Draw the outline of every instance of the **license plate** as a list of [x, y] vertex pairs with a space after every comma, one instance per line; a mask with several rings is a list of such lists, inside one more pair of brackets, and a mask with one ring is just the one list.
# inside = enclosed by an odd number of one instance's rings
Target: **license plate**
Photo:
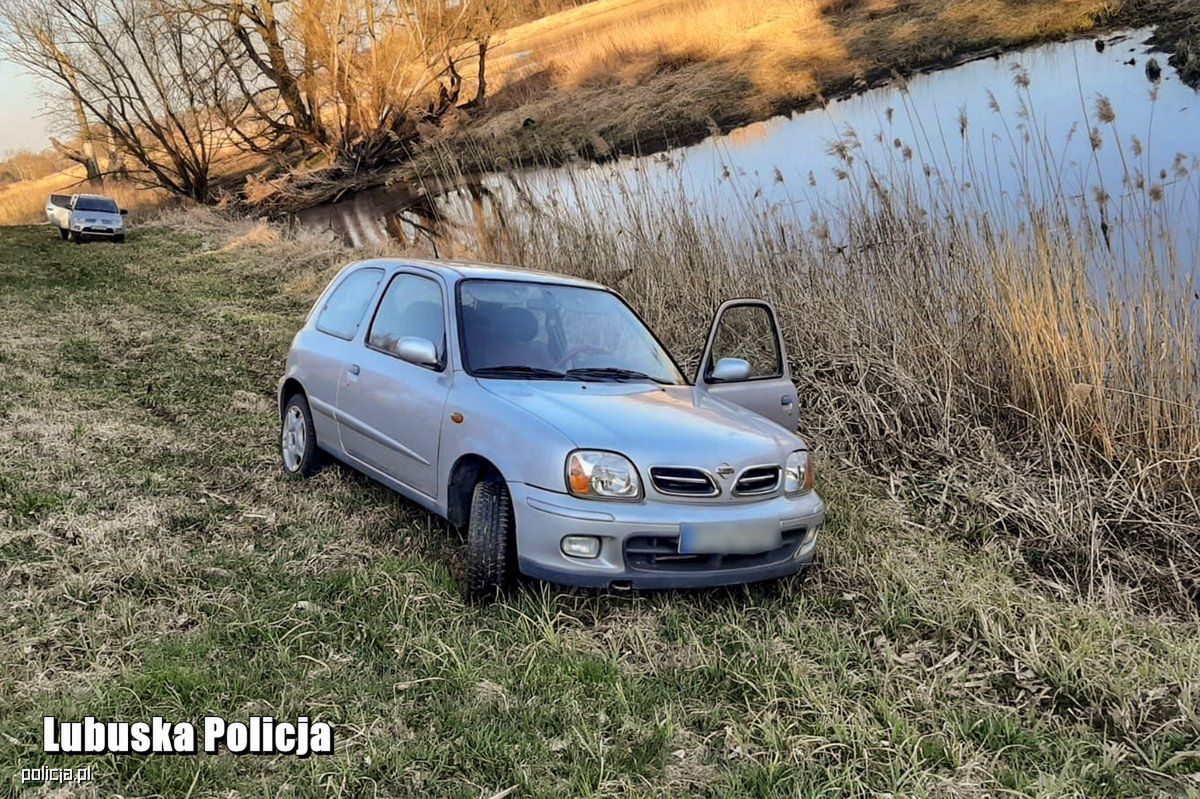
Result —
[[778, 520], [740, 520], [734, 521], [685, 523], [681, 524], [679, 543], [679, 554], [755, 554], [776, 549], [782, 545], [780, 524]]

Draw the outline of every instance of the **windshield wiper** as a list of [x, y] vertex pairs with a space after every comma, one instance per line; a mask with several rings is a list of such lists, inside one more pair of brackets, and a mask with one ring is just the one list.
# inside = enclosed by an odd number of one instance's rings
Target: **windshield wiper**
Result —
[[522, 377], [559, 380], [578, 379], [570, 375], [553, 370], [521, 365], [503, 365], [478, 368], [472, 371], [475, 376], [488, 377]]
[[670, 384], [667, 382], [638, 371], [614, 367], [587, 367], [569, 369], [566, 374], [574, 377], [621, 380], [648, 380], [661, 384]]

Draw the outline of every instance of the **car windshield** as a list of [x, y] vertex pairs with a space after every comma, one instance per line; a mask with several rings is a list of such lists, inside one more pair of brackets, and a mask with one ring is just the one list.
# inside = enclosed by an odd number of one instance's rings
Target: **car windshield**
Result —
[[76, 200], [75, 209], [83, 211], [114, 213], [118, 213], [118, 208], [115, 202], [109, 198], [97, 197], [82, 197]]
[[517, 281], [471, 279], [459, 283], [459, 297], [463, 355], [468, 372], [480, 377], [556, 380], [647, 381], [675, 385], [686, 383], [673, 361], [633, 311], [617, 296], [601, 289]]

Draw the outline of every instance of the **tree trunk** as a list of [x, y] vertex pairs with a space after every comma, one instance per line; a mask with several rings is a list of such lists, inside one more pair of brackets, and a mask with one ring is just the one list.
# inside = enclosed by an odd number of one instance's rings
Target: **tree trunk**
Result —
[[90, 127], [81, 101], [77, 91], [71, 91], [73, 109], [81, 141], [81, 150], [74, 156], [56, 142], [52, 142], [57, 150], [67, 157], [80, 163], [85, 167], [86, 174], [89, 181], [99, 180], [101, 176], [101, 171], [95, 155]]
[[483, 107], [486, 103], [486, 59], [491, 37], [486, 37], [478, 41], [478, 58], [477, 81], [477, 90], [472, 105]]
[[88, 182], [101, 179], [101, 173], [98, 163], [95, 158], [91, 144], [85, 139], [80, 149], [69, 146], [52, 136], [49, 141], [54, 149], [63, 156], [82, 165], [85, 169]]

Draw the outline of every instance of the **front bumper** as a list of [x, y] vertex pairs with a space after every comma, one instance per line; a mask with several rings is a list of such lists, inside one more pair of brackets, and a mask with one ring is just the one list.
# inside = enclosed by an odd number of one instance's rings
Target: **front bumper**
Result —
[[[780, 496], [747, 503], [684, 504], [646, 501], [635, 503], [589, 501], [519, 483], [510, 483], [520, 569], [524, 574], [550, 582], [587, 587], [624, 587], [658, 589], [707, 587], [755, 582], [794, 574], [812, 561], [820, 526], [824, 519], [824, 504], [815, 491], [795, 498]], [[684, 523], [759, 521], [766, 519], [780, 523], [781, 545], [767, 552], [747, 555], [719, 554], [680, 556], [674, 550]], [[602, 546], [598, 558], [586, 559], [565, 556], [559, 547], [565, 535], [583, 535], [599, 537]]]

